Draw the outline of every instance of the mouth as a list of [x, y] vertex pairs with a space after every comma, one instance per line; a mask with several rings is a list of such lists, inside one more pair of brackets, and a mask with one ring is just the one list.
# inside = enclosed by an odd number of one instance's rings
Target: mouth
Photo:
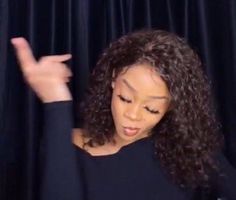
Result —
[[137, 135], [140, 129], [141, 128], [129, 127], [123, 127], [123, 131], [126, 136], [133, 136]]

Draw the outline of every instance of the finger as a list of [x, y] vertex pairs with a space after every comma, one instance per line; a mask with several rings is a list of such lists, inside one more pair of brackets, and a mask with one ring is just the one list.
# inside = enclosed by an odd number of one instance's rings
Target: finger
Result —
[[[65, 68], [59, 68], [57, 71], [58, 74], [63, 77], [72, 77], [73, 75], [71, 71], [68, 67], [63, 67]], [[55, 76], [55, 71], [54, 74]]]
[[45, 77], [49, 76], [56, 77], [70, 77], [72, 76], [72, 72], [68, 66], [67, 68], [67, 65], [63, 63], [56, 62], [54, 63], [49, 68], [49, 66], [45, 64], [46, 65], [41, 65], [36, 69], [40, 71], [40, 76], [45, 76]]
[[72, 70], [67, 67], [66, 68], [66, 72], [68, 77], [72, 77], [73, 75], [72, 71], [70, 71]]
[[45, 56], [40, 59], [40, 61], [46, 61], [59, 62], [63, 62], [68, 60], [71, 59], [72, 55], [70, 54], [65, 54], [61, 55], [57, 55]]
[[23, 38], [13, 38], [12, 40], [11, 38], [11, 43], [12, 43], [16, 50], [16, 54], [18, 59], [20, 63], [22, 68], [24, 69], [28, 67], [36, 64], [36, 61], [34, 57], [31, 49], [27, 41]]
[[70, 83], [70, 78], [69, 77], [65, 77], [64, 80], [64, 82], [68, 83], [69, 81]]

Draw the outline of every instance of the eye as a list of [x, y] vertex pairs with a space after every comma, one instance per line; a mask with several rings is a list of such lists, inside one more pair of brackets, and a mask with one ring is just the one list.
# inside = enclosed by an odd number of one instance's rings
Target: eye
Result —
[[119, 97], [121, 101], [128, 103], [131, 103], [131, 100], [129, 100], [121, 95], [118, 95], [118, 97]]
[[157, 110], [153, 110], [147, 107], [144, 108], [149, 112], [153, 114], [158, 114], [161, 113]]

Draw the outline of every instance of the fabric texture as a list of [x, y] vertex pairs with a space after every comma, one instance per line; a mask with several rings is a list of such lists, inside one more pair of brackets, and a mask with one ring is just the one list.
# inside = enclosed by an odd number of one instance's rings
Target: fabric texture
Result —
[[[160, 163], [154, 155], [154, 145], [151, 138], [144, 138], [136, 141], [121, 148], [117, 153], [109, 155], [94, 156], [72, 143], [72, 135], [71, 101], [49, 103], [45, 104], [45, 124], [44, 128], [45, 140], [46, 145], [44, 146], [46, 155], [43, 164], [42, 189], [41, 200], [48, 200], [55, 199], [64, 200], [68, 199], [73, 200], [128, 200], [132, 199], [139, 200], [192, 200], [196, 199], [197, 191], [193, 191], [189, 189], [182, 189], [173, 183], [167, 175]], [[236, 169], [231, 166], [221, 153], [217, 158], [220, 164], [220, 168], [224, 175], [222, 177], [218, 175], [215, 176], [211, 186], [218, 198], [225, 198], [228, 200], [232, 200], [236, 199], [236, 193], [235, 189], [236, 181]]]
[[[73, 120], [78, 128], [79, 114], [78, 105], [82, 100], [89, 81], [89, 75], [103, 49], [107, 47], [110, 42], [129, 32], [142, 29], [161, 29], [173, 32], [186, 39], [200, 56], [203, 62], [203, 67], [211, 82], [213, 92], [216, 102], [216, 106], [222, 126], [222, 130], [226, 140], [225, 153], [231, 164], [236, 167], [236, 128], [235, 124], [236, 102], [236, 48], [236, 0], [144, 0], [140, 1], [134, 0], [49, 0], [0, 0], [0, 199], [21, 200], [37, 200], [39, 192], [39, 155], [43, 129], [43, 109], [41, 103], [32, 91], [25, 83], [16, 60], [13, 48], [10, 42], [10, 38], [21, 36], [26, 38], [29, 42], [37, 59], [45, 55], [71, 53], [73, 57], [71, 61], [67, 63], [73, 72], [73, 77], [69, 85], [74, 99], [73, 108]], [[204, 196], [197, 199], [206, 199]]]

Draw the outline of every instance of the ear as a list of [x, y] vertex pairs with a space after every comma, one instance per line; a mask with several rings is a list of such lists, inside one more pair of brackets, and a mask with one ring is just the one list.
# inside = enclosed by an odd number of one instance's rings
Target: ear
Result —
[[115, 81], [114, 80], [111, 82], [111, 86], [113, 90], [115, 86]]
[[115, 71], [113, 69], [112, 75], [112, 79], [111, 86], [113, 90], [115, 86]]

